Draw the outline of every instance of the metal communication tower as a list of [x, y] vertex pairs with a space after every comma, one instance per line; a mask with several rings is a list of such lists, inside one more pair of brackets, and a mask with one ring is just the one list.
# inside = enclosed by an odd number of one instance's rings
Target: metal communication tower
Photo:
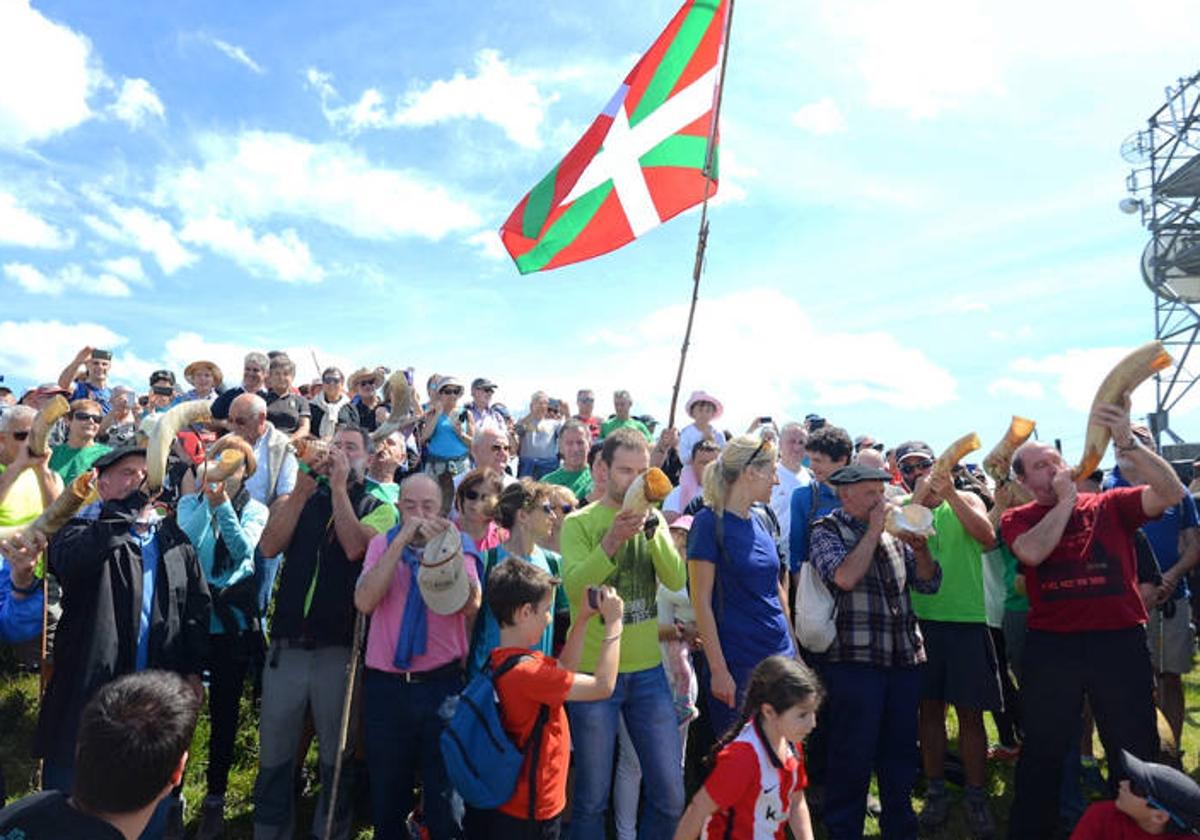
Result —
[[1149, 418], [1156, 440], [1165, 432], [1176, 444], [1184, 441], [1169, 428], [1169, 413], [1193, 388], [1200, 376], [1189, 372], [1190, 354], [1200, 335], [1200, 72], [1166, 89], [1166, 102], [1148, 118], [1148, 127], [1130, 136], [1121, 146], [1121, 155], [1135, 167], [1127, 178], [1127, 188], [1134, 197], [1120, 203], [1125, 212], [1138, 212], [1151, 237], [1141, 257], [1142, 278], [1154, 295], [1155, 337], [1163, 342], [1176, 360], [1175, 366], [1156, 375], [1156, 410]]

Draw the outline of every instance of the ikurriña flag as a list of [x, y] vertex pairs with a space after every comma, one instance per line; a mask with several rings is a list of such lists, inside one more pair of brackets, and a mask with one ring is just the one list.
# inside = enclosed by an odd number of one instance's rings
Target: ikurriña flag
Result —
[[[718, 81], [730, 0], [688, 0], [627, 76], [615, 95], [568, 154], [522, 198], [501, 228], [502, 241], [522, 274], [556, 268], [614, 250], [705, 199], [706, 183], [704, 169], [709, 136], [713, 126]], [[716, 151], [714, 147], [712, 181], [708, 186], [710, 196], [716, 191]]]

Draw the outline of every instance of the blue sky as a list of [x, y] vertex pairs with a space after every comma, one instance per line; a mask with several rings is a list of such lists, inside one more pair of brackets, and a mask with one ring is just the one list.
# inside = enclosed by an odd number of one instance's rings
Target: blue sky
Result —
[[[245, 349], [289, 349], [306, 379], [321, 364], [401, 366], [499, 381], [504, 401], [519, 406], [536, 387], [571, 398], [578, 387], [633, 390], [637, 412], [666, 413], [686, 311], [698, 216], [683, 215], [615, 254], [550, 273], [520, 277], [499, 247], [496, 230], [518, 200], [570, 147], [678, 7], [673, 0], [548, 0], [518, 4], [485, 2], [94, 3], [0, 0], [0, 371], [17, 386], [52, 378], [85, 342], [115, 349], [115, 377], [142, 386], [149, 370], [208, 356], [234, 375]], [[722, 123], [722, 181], [684, 390], [706, 388], [726, 400], [727, 426], [739, 431], [755, 415], [794, 418], [811, 411], [888, 441], [924, 436], [937, 447], [974, 428], [990, 446], [1014, 412], [1037, 418], [1043, 437], [1061, 437], [1069, 458], [1079, 453], [1090, 395], [1117, 356], [1153, 336], [1153, 304], [1136, 267], [1146, 237], [1136, 218], [1118, 213], [1127, 167], [1117, 148], [1162, 103], [1164, 86], [1194, 72], [1200, 21], [1186, 0], [991, 4], [977, 0], [743, 0], [736, 9]], [[1200, 433], [1192, 405], [1184, 403], [1172, 425], [1189, 439]], [[1148, 384], [1134, 401], [1144, 412], [1154, 401]]]

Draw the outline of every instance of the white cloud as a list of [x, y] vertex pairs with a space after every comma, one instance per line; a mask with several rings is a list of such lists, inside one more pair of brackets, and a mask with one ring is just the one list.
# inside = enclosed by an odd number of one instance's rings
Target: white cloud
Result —
[[318, 282], [324, 278], [324, 270], [315, 263], [308, 246], [291, 227], [279, 234], [269, 233], [257, 237], [253, 230], [230, 220], [214, 216], [188, 222], [179, 233], [184, 242], [206, 246], [215, 252], [233, 260], [255, 274], [270, 274], [285, 282]]
[[847, 128], [846, 120], [835, 100], [830, 97], [824, 97], [817, 101], [803, 106], [794, 113], [791, 118], [794, 125], [806, 131], [822, 136], [846, 132]]
[[0, 368], [31, 385], [56, 380], [62, 369], [83, 346], [113, 348], [125, 344], [125, 339], [108, 328], [93, 322], [64, 323], [57, 320], [41, 320], [19, 321], [0, 321]]
[[134, 129], [140, 128], [149, 117], [165, 118], [165, 107], [152, 86], [147, 80], [139, 78], [127, 78], [123, 80], [116, 102], [109, 106], [109, 110], [114, 116]]
[[284, 133], [252, 131], [233, 136], [210, 135], [200, 140], [201, 165], [160, 170], [155, 192], [156, 202], [177, 206], [187, 221], [217, 216], [243, 224], [279, 217], [316, 220], [362, 239], [391, 240], [414, 236], [436, 241], [451, 233], [478, 230], [482, 219], [468, 202], [413, 171], [380, 167], [343, 143], [316, 144]]
[[164, 273], [170, 274], [195, 262], [196, 256], [181, 244], [171, 224], [166, 220], [139, 207], [126, 207], [119, 205], [94, 191], [88, 191], [89, 197], [107, 213], [112, 223], [93, 215], [84, 215], [84, 222], [96, 233], [109, 241], [128, 246], [152, 255]]
[[264, 68], [253, 59], [249, 55], [244, 48], [214, 37], [204, 37], [205, 41], [232, 60], [244, 66], [256, 74], [261, 75], [265, 73]]
[[75, 127], [93, 115], [88, 100], [92, 93], [105, 83], [105, 77], [94, 58], [89, 40], [66, 26], [51, 21], [30, 6], [29, 0], [4, 0], [0, 5], [0, 146], [16, 146], [45, 139]]
[[[1052, 381], [1054, 387], [1068, 407], [1077, 411], [1088, 413], [1097, 389], [1107, 374], [1133, 347], [1102, 347], [1098, 348], [1075, 348], [1038, 358], [1025, 356], [1015, 359], [1009, 367], [1019, 373], [1039, 375]], [[1132, 396], [1132, 412], [1136, 417], [1155, 410], [1155, 389], [1152, 381], [1147, 381], [1135, 390]], [[1194, 406], [1198, 400], [1191, 398], [1189, 407]]]
[[100, 266], [108, 273], [118, 276], [135, 283], [142, 285], [149, 283], [140, 260], [134, 255], [100, 261]]
[[384, 94], [374, 87], [364, 91], [356, 102], [344, 105], [333, 104], [338, 97], [329, 75], [311, 67], [307, 74], [310, 85], [320, 94], [323, 112], [331, 124], [351, 133], [367, 129], [428, 126], [458, 119], [479, 119], [499, 127], [512, 142], [529, 149], [539, 149], [542, 145], [541, 130], [548, 107], [557, 99], [557, 94], [543, 95], [538, 89], [539, 73], [514, 71], [496, 49], [482, 49], [476, 54], [474, 76], [458, 71], [450, 78], [415, 86], [397, 100], [395, 108], [388, 111]]
[[23, 263], [7, 263], [3, 268], [5, 276], [19, 285], [28, 293], [60, 296], [66, 291], [71, 290], [108, 297], [130, 297], [131, 291], [127, 284], [111, 274], [102, 274], [98, 276], [88, 276], [78, 264], [70, 264], [62, 268], [54, 275], [48, 275], [31, 265]]
[[1002, 377], [989, 383], [986, 390], [990, 397], [1010, 396], [1025, 399], [1042, 399], [1044, 395], [1043, 385], [1039, 382]]
[[510, 260], [510, 256], [505, 248], [498, 232], [491, 230], [483, 230], [466, 237], [465, 242], [470, 245], [475, 246], [482, 255], [490, 260], [503, 261]]
[[[721, 421], [727, 428], [742, 428], [754, 415], [767, 414], [781, 418], [808, 411], [868, 402], [899, 408], [938, 408], [957, 399], [957, 382], [946, 369], [915, 346], [906, 345], [890, 333], [836, 331], [813, 321], [796, 299], [774, 289], [755, 288], [699, 301], [682, 392], [701, 387], [719, 391], [730, 419]], [[583, 383], [615, 382], [631, 390], [640, 407], [664, 419], [669, 399], [669, 371], [673, 373], [687, 312], [686, 303], [653, 311], [618, 332], [594, 332], [584, 339], [585, 345], [570, 373], [555, 381], [543, 382], [541, 374], [508, 377], [504, 386], [511, 393], [527, 393], [539, 387], [561, 394], [571, 394]], [[822, 347], [822, 364], [777, 364], [779, 359], [797, 359], [797, 348]], [[730, 352], [730, 348], [754, 347], [753, 354]]]
[[20, 203], [16, 196], [0, 189], [0, 244], [11, 245], [28, 248], [49, 249], [69, 249], [74, 243], [74, 234], [63, 231], [48, 222]]

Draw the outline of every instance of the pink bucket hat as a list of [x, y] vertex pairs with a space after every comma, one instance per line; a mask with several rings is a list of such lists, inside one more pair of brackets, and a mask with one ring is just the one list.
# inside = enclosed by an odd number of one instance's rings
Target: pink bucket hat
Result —
[[723, 413], [723, 405], [720, 400], [705, 391], [699, 390], [693, 392], [689, 398], [685, 406], [685, 410], [690, 416], [693, 405], [699, 402], [708, 402], [714, 405], [716, 410], [712, 419], [717, 419], [721, 417]]

